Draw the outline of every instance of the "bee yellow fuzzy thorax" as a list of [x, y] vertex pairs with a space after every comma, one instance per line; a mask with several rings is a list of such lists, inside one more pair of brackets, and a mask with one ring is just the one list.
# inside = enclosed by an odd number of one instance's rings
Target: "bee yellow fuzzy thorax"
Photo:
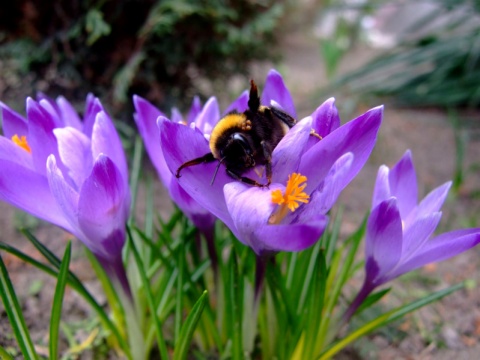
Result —
[[218, 122], [212, 131], [209, 142], [209, 146], [211, 151], [215, 158], [220, 159], [221, 157], [219, 150], [216, 146], [218, 139], [228, 130], [233, 128], [239, 131], [247, 131], [251, 130], [252, 125], [250, 120], [248, 120], [244, 114], [235, 114], [228, 114]]

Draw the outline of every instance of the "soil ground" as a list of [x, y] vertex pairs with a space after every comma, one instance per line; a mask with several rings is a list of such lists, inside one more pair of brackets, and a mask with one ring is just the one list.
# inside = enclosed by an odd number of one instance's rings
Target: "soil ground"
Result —
[[[427, 267], [393, 282], [393, 291], [384, 301], [385, 308], [391, 308], [401, 299], [416, 298], [466, 279], [474, 279], [472, 288], [455, 293], [435, 304], [421, 310], [390, 327], [358, 342], [343, 358], [384, 359], [476, 359], [480, 353], [480, 255], [480, 247], [450, 260]], [[393, 165], [408, 148], [412, 151], [419, 181], [419, 196], [423, 197], [430, 190], [453, 178], [456, 166], [456, 146], [454, 132], [446, 113], [437, 109], [417, 109], [399, 108], [386, 104], [383, 122], [376, 147], [363, 171], [344, 192], [340, 200], [345, 209], [342, 232], [347, 235], [357, 228], [369, 207], [377, 169], [380, 164]], [[284, 62], [281, 69], [298, 107], [299, 115], [307, 115], [326, 99], [313, 96], [326, 82], [316, 40], [309, 35], [300, 33], [284, 38]], [[43, 343], [46, 347], [38, 346], [38, 352], [48, 353], [46, 325], [49, 321], [52, 295], [55, 281], [8, 254], [1, 253], [20, 299], [27, 322], [36, 343]], [[478, 216], [480, 208], [479, 189], [480, 142], [471, 128], [465, 127], [460, 130], [465, 139], [465, 156], [463, 168], [469, 170], [458, 193], [450, 196], [443, 208], [444, 216], [439, 230], [443, 231], [464, 227], [479, 226]], [[4, 203], [0, 203], [0, 240], [16, 247], [36, 258], [41, 259], [35, 250], [16, 229], [26, 223], [33, 227], [35, 235], [60, 257], [63, 252], [68, 235], [53, 226], [35, 220]], [[102, 294], [93, 272], [86, 261], [78, 241], [74, 241], [72, 264], [71, 268], [102, 302]], [[63, 311], [64, 321], [81, 322], [89, 318], [91, 310], [74, 292], [67, 289]], [[335, 96], [344, 122], [379, 104], [358, 103], [352, 108], [350, 99], [341, 94]], [[340, 65], [340, 72], [359, 66], [372, 56], [370, 51], [355, 49]], [[0, 305], [0, 344], [6, 346], [15, 344], [5, 313]], [[156, 203], [161, 214], [167, 216], [172, 207], [166, 200], [166, 192], [157, 184]], [[269, 66], [262, 65], [254, 68], [257, 78], [264, 78]], [[480, 118], [478, 114], [459, 114], [463, 118]], [[360, 286], [360, 278], [357, 283], [351, 286]]]

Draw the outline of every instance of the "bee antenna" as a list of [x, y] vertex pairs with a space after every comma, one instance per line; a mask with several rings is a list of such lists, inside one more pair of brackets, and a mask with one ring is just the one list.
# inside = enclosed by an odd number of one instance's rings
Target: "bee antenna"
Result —
[[217, 166], [216, 167], [213, 177], [210, 184], [212, 186], [216, 177], [218, 171], [220, 166], [226, 158], [227, 157], [223, 157], [219, 162]]
[[260, 100], [258, 94], [258, 90], [256, 85], [253, 79], [250, 82], [251, 86], [249, 96], [248, 106], [250, 111], [254, 112], [258, 111], [258, 110], [260, 106]]

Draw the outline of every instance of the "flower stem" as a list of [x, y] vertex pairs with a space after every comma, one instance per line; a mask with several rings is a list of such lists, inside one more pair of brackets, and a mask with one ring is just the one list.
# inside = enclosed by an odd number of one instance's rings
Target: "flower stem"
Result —
[[257, 255], [256, 258], [256, 267], [255, 278], [254, 299], [255, 303], [257, 303], [259, 298], [259, 295], [262, 290], [264, 282], [266, 270], [267, 262], [269, 258], [270, 257], [261, 256]]
[[361, 289], [357, 295], [343, 315], [341, 319], [339, 328], [343, 327], [344, 325], [348, 323], [360, 306], [372, 291], [373, 291], [374, 287], [370, 282], [365, 281]]

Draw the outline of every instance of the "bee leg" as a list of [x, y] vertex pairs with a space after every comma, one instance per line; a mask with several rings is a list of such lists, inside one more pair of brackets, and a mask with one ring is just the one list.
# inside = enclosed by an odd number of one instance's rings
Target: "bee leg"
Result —
[[234, 179], [249, 185], [255, 186], [263, 188], [263, 187], [267, 187], [268, 185], [261, 184], [254, 180], [247, 177], [244, 177], [240, 175], [235, 173], [234, 171], [227, 169], [226, 171], [228, 175], [232, 177]]
[[312, 128], [310, 131], [310, 135], [313, 136], [317, 137], [320, 141], [321, 140], [324, 138], [320, 135]]
[[177, 170], [175, 175], [177, 179], [181, 177], [180, 173], [182, 169], [199, 164], [212, 162], [216, 160], [211, 152], [201, 157], [183, 163]]
[[272, 152], [270, 148], [266, 142], [265, 141], [261, 141], [261, 143], [263, 151], [263, 156], [265, 160], [265, 167], [267, 180], [267, 184], [264, 186], [268, 187], [271, 183], [272, 175], [271, 152], [272, 154]]

